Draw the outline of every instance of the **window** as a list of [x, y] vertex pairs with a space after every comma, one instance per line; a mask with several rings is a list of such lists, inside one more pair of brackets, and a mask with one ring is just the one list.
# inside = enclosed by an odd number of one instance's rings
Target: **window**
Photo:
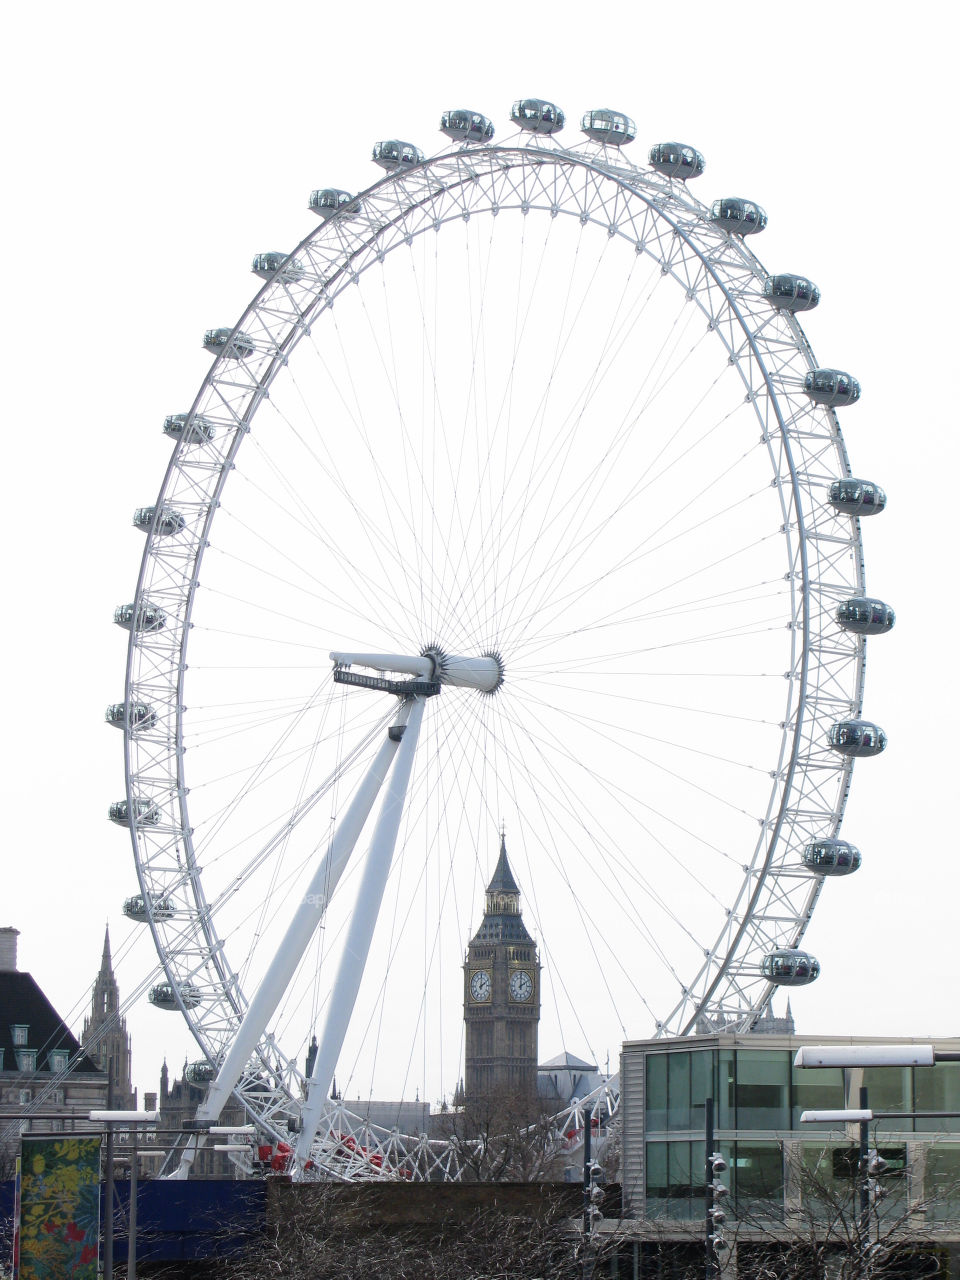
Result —
[[788, 1101], [791, 1063], [788, 1051], [738, 1050], [736, 1054], [736, 1128], [741, 1129], [788, 1129], [790, 1121]]
[[[800, 1116], [804, 1110], [821, 1110], [844, 1109], [845, 1100], [842, 1068], [793, 1068], [793, 1118], [792, 1129], [801, 1129]], [[819, 1127], [827, 1129], [834, 1127], [830, 1123], [820, 1126], [810, 1126], [814, 1131]]]
[[35, 1071], [37, 1051], [34, 1049], [17, 1049], [16, 1052], [17, 1067], [18, 1071], [26, 1073]]
[[19, 1105], [28, 1105], [32, 1100], [32, 1090], [28, 1089], [21, 1089], [18, 1091], [19, 1101]]
[[57, 1049], [49, 1051], [49, 1066], [51, 1071], [58, 1073], [67, 1070], [69, 1059], [69, 1051], [65, 1049]]
[[65, 1091], [62, 1089], [56, 1089], [51, 1092], [52, 1103], [57, 1106], [64, 1105], [65, 1101]]
[[58, 1118], [51, 1119], [51, 1131], [55, 1133], [62, 1133], [64, 1130], [64, 1123], [62, 1119]]
[[735, 1145], [731, 1173], [732, 1191], [737, 1209], [737, 1216], [755, 1216], [781, 1218], [783, 1213], [784, 1170], [782, 1144], [773, 1142], [739, 1143]]
[[[945, 1111], [960, 1112], [960, 1063], [944, 1062], [935, 1066], [914, 1068], [914, 1109], [921, 1111]], [[917, 1119], [913, 1126], [917, 1132], [957, 1132], [960, 1128], [960, 1118], [943, 1118], [939, 1119]], [[871, 1093], [870, 1100], [872, 1106], [873, 1100]]]
[[11, 1027], [13, 1046], [27, 1046], [29, 1028], [27, 1025], [16, 1024]]
[[[960, 1214], [960, 1147], [953, 1145], [937, 1145], [930, 1146], [926, 1153], [924, 1168], [924, 1198], [928, 1219], [936, 1222], [955, 1221]], [[922, 1068], [922, 1070], [937, 1071], [940, 1067]]]
[[674, 1141], [646, 1144], [646, 1185], [647, 1211], [650, 1216], [684, 1220], [696, 1220], [702, 1218], [705, 1212], [704, 1188], [705, 1178], [705, 1147], [703, 1142]]
[[[912, 1086], [912, 1068], [879, 1067], [863, 1069], [862, 1084], [868, 1088], [868, 1104], [872, 1110], [895, 1111], [913, 1111]], [[912, 1121], [908, 1119], [899, 1120], [891, 1119], [884, 1121], [884, 1129], [888, 1131], [912, 1130]], [[857, 1101], [850, 1105], [860, 1105]]]

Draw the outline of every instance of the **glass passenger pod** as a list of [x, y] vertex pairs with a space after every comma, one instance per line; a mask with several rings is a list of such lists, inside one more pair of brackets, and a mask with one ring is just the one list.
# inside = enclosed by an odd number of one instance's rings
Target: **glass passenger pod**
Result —
[[346, 215], [345, 210], [352, 214], [361, 211], [362, 203], [349, 192], [340, 189], [326, 188], [312, 191], [309, 200], [309, 210], [326, 222], [339, 213]]
[[[138, 797], [134, 802], [134, 822], [136, 826], [150, 826], [157, 825], [160, 820], [160, 809], [154, 800]], [[124, 799], [113, 803], [109, 806], [108, 815], [111, 821], [119, 825], [125, 826], [129, 824], [130, 816], [130, 810], [127, 799]]]
[[196, 987], [189, 983], [184, 983], [175, 988], [171, 983], [163, 982], [152, 987], [148, 995], [149, 1002], [156, 1007], [168, 1011], [177, 1011], [180, 1007], [177, 997], [178, 993], [184, 1008], [195, 1008], [201, 1003], [202, 998]]
[[705, 168], [705, 161], [703, 155], [693, 147], [675, 142], [667, 142], [654, 145], [649, 152], [649, 162], [654, 169], [668, 177], [685, 181], [702, 175]]
[[792, 948], [782, 948], [769, 953], [762, 959], [761, 972], [764, 978], [778, 986], [804, 986], [816, 980], [820, 973], [820, 965], [818, 960], [804, 951]]
[[174, 909], [167, 899], [160, 897], [153, 897], [150, 902], [149, 912], [146, 899], [144, 894], [136, 894], [124, 900], [122, 910], [125, 917], [139, 923], [145, 923], [149, 921], [151, 914], [155, 920], [162, 921], [168, 920], [174, 917], [175, 913]]
[[848, 842], [834, 838], [822, 838], [807, 845], [802, 851], [802, 862], [805, 867], [822, 876], [843, 876], [851, 874], [860, 868], [862, 860], [860, 850]]
[[448, 137], [455, 141], [478, 143], [488, 142], [493, 138], [495, 130], [492, 121], [482, 114], [463, 109], [454, 109], [442, 113], [440, 130]]
[[200, 1060], [188, 1064], [185, 1069], [184, 1076], [189, 1083], [196, 1085], [205, 1085], [214, 1080], [217, 1074], [217, 1067], [205, 1060]]
[[105, 715], [106, 723], [122, 729], [128, 727], [132, 731], [139, 729], [148, 729], [154, 727], [157, 721], [157, 715], [150, 706], [142, 702], [134, 702], [129, 705], [129, 713], [126, 703], [112, 704], [107, 707]]
[[708, 220], [728, 232], [744, 236], [762, 232], [767, 225], [768, 219], [766, 212], [756, 203], [739, 197], [726, 197], [713, 202]]
[[176, 414], [165, 417], [163, 430], [166, 435], [174, 439], [182, 439], [186, 444], [207, 443], [213, 440], [216, 430], [215, 426], [201, 415]]
[[878, 755], [887, 747], [887, 735], [878, 725], [865, 720], [848, 720], [834, 723], [827, 736], [827, 743], [832, 749], [845, 756], [858, 758]]
[[412, 143], [392, 139], [378, 142], [374, 145], [372, 153], [372, 160], [383, 168], [388, 171], [408, 170], [424, 162], [424, 153]]
[[180, 513], [168, 508], [161, 508], [158, 516], [156, 506], [148, 506], [136, 510], [133, 517], [133, 525], [140, 530], [148, 534], [152, 528], [157, 537], [173, 536], [182, 532], [186, 525], [186, 521]]
[[157, 632], [165, 626], [166, 616], [162, 609], [147, 603], [131, 603], [117, 607], [114, 613], [114, 622], [126, 630], [138, 632]]
[[807, 372], [804, 381], [804, 391], [815, 403], [828, 407], [840, 407], [855, 403], [861, 396], [861, 387], [858, 381], [848, 373], [835, 369], [820, 368]]
[[590, 139], [601, 144], [621, 147], [632, 142], [636, 136], [636, 126], [633, 120], [625, 114], [605, 108], [585, 112], [581, 120], [581, 130]]
[[250, 336], [240, 331], [235, 332], [228, 328], [217, 328], [208, 330], [204, 333], [203, 346], [207, 351], [217, 355], [223, 355], [231, 359], [243, 359], [252, 355], [255, 350], [255, 344]]
[[829, 501], [838, 513], [856, 516], [869, 516], [883, 511], [887, 500], [885, 492], [880, 486], [873, 482], [853, 477], [845, 477], [832, 481], [829, 491]]
[[515, 101], [511, 109], [511, 120], [523, 130], [536, 134], [550, 135], [559, 131], [564, 127], [565, 121], [564, 111], [553, 103], [536, 97]]
[[866, 597], [854, 597], [840, 603], [836, 611], [837, 622], [845, 630], [861, 635], [876, 635], [888, 633], [895, 624], [895, 611], [882, 600]]
[[302, 263], [295, 258], [286, 263], [288, 255], [278, 251], [257, 254], [253, 260], [251, 270], [265, 280], [271, 279], [279, 270], [281, 280], [292, 283], [304, 278], [304, 269]]
[[786, 273], [767, 277], [764, 284], [764, 296], [775, 309], [792, 313], [814, 309], [820, 302], [820, 291], [815, 284], [803, 276]]

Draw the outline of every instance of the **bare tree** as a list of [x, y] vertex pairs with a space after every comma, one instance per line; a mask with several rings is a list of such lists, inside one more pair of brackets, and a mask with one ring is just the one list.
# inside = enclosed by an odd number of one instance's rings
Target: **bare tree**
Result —
[[486, 1204], [479, 1205], [468, 1187], [454, 1188], [453, 1198], [441, 1205], [438, 1187], [425, 1185], [304, 1184], [277, 1186], [269, 1235], [231, 1268], [232, 1280], [351, 1280], [367, 1274], [390, 1280], [581, 1280], [578, 1236], [570, 1230], [570, 1199], [545, 1188], [528, 1188], [522, 1197], [508, 1198], [490, 1188]]

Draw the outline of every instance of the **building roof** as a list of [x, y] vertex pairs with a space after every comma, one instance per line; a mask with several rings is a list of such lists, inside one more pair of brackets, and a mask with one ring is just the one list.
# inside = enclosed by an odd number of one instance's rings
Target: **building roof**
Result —
[[32, 975], [18, 970], [0, 972], [0, 1047], [3, 1051], [3, 1070], [17, 1071], [13, 1045], [12, 1025], [24, 1025], [28, 1026], [27, 1048], [37, 1050], [36, 1070], [50, 1070], [47, 1054], [51, 1049], [67, 1049], [70, 1054], [71, 1071], [79, 1073], [100, 1073], [100, 1068], [81, 1049], [79, 1043], [42, 991]]
[[499, 857], [492, 879], [487, 888], [487, 893], [507, 893], [519, 896], [520, 891], [512, 873], [508, 860], [505, 841], [505, 834], [502, 833]]
[[597, 1072], [597, 1065], [593, 1063], [588, 1063], [565, 1051], [539, 1066], [538, 1071], [563, 1070], [568, 1070], [580, 1072]]

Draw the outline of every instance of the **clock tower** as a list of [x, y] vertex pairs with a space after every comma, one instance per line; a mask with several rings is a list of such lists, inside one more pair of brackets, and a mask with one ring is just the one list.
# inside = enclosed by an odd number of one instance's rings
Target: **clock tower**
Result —
[[540, 1015], [540, 966], [535, 943], [523, 923], [520, 907], [520, 893], [509, 864], [503, 835], [498, 861], [487, 891], [482, 923], [468, 945], [464, 967], [465, 1066], [465, 1099], [468, 1106], [482, 1099], [514, 1100], [523, 1109], [535, 1110], [538, 1055], [538, 1026]]

